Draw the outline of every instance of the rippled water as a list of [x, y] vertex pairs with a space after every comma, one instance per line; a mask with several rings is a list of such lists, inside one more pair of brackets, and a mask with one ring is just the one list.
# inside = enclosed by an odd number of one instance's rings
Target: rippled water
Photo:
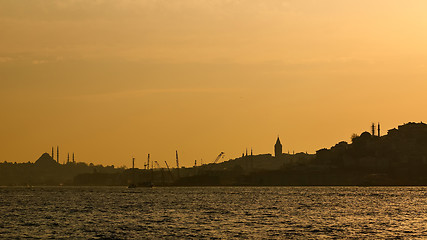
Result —
[[125, 239], [192, 238], [281, 238], [316, 239], [325, 238], [427, 238], [427, 187], [249, 187], [235, 187], [145, 188], [129, 189], [122, 187], [36, 187], [30, 188], [0, 187], [0, 238], [93, 238], [97, 239], [108, 238]]

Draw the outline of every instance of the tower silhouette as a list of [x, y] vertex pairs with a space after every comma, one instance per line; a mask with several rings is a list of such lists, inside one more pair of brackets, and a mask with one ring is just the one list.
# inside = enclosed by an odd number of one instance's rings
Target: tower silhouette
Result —
[[377, 126], [378, 133], [378, 137], [382, 136], [380, 134], [380, 123], [378, 121], [378, 128]]
[[280, 141], [279, 136], [276, 141], [276, 143], [274, 147], [275, 149], [275, 157], [280, 157], [282, 154], [282, 145]]

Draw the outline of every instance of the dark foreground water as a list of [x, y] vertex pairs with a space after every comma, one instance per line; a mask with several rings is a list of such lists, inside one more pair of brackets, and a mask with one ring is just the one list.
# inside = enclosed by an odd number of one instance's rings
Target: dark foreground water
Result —
[[0, 187], [0, 238], [8, 239], [15, 238], [66, 238], [101, 239], [105, 238], [128, 239], [151, 239], [166, 238], [170, 239], [209, 238], [270, 238], [284, 239], [291, 238], [304, 239], [339, 238], [427, 238], [427, 187], [229, 187], [155, 188], [128, 189], [123, 187], [36, 187], [30, 188], [8, 187]]

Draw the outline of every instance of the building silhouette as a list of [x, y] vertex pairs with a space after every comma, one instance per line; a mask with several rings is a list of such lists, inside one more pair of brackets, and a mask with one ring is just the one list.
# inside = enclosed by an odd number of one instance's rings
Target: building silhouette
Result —
[[275, 149], [275, 157], [279, 157], [282, 156], [282, 145], [280, 141], [279, 136], [276, 141], [276, 143], [274, 147]]

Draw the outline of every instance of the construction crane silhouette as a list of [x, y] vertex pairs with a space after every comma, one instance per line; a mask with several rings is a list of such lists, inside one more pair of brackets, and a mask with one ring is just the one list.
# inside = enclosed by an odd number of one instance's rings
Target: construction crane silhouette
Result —
[[219, 161], [219, 159], [223, 158], [225, 153], [223, 152], [221, 152], [216, 158], [214, 161], [214, 165], [215, 164]]
[[175, 179], [169, 167], [167, 162], [165, 161], [166, 166], [168, 170], [170, 176], [173, 182]]
[[177, 177], [180, 178], [179, 168], [179, 164], [178, 153], [176, 149], [176, 158], [177, 172]]

